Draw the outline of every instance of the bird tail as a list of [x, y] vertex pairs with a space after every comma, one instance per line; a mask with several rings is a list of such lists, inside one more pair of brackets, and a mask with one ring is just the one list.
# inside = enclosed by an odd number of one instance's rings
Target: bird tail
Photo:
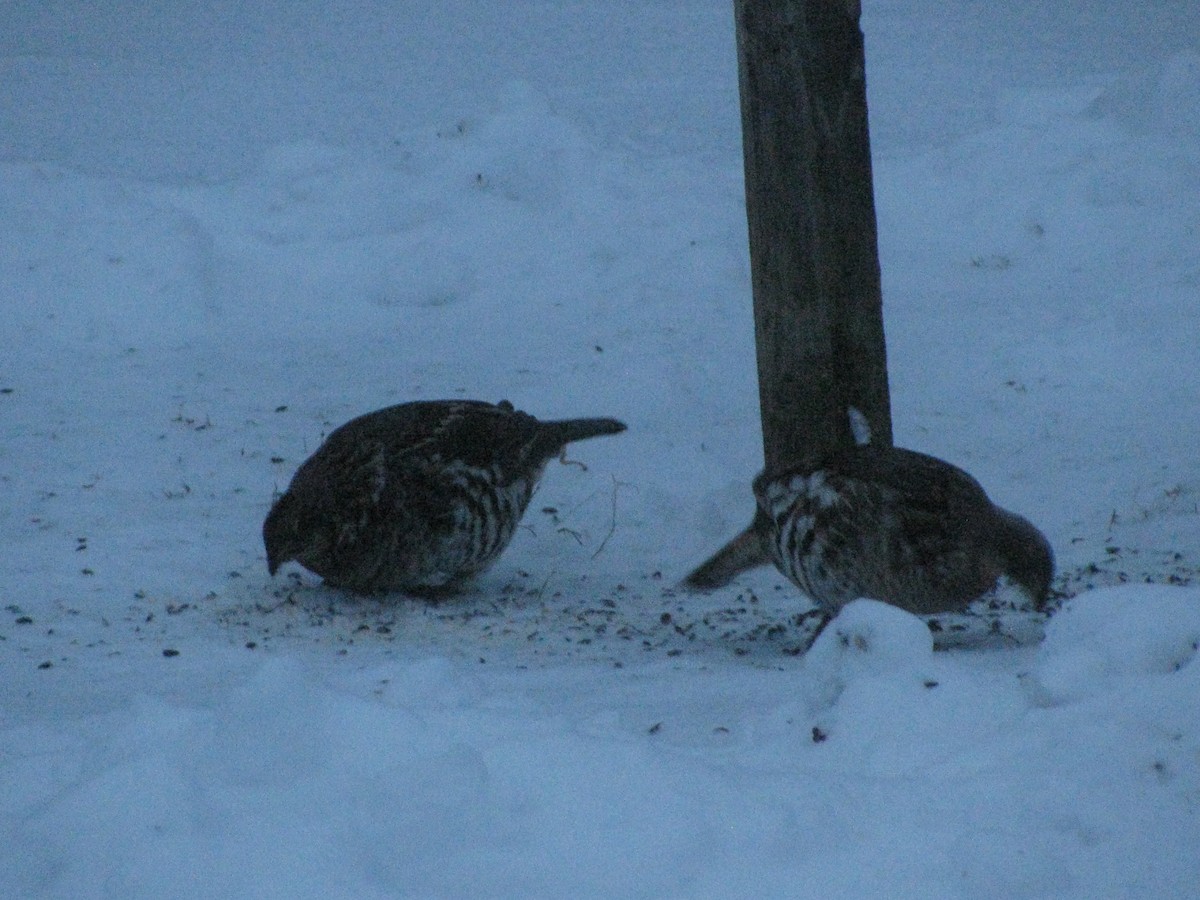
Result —
[[760, 509], [751, 525], [727, 543], [706, 561], [685, 577], [684, 585], [690, 589], [710, 590], [722, 587], [742, 572], [769, 562], [770, 558], [761, 536], [762, 514]]
[[540, 440], [551, 455], [557, 453], [568, 443], [599, 436], [616, 434], [625, 431], [627, 426], [622, 422], [609, 418], [581, 418], [574, 419], [544, 422], [540, 424]]

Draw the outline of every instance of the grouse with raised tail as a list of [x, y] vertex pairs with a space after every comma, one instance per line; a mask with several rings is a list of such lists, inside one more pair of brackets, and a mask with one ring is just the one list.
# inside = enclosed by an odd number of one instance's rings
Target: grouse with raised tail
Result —
[[544, 422], [505, 403], [447, 400], [403, 403], [360, 416], [337, 428], [297, 471], [288, 489], [275, 502], [264, 523], [263, 535], [270, 574], [291, 559], [324, 578], [326, 583], [358, 594], [395, 590], [417, 594], [443, 591], [486, 570], [508, 545], [546, 465], [571, 442], [625, 431], [626, 425], [612, 418], [587, 418]]

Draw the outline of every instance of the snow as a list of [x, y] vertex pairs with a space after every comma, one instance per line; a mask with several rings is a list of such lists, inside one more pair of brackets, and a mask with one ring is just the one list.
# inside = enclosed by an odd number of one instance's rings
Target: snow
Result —
[[[1196, 294], [1200, 286], [1200, 6], [1162, 2], [1121, 9], [1086, 4], [866, 2], [864, 20], [896, 440], [955, 462], [1048, 534], [1058, 556], [1062, 609], [1043, 626], [1015, 614], [965, 634], [866, 600], [849, 605], [803, 656], [810, 606], [771, 569], [709, 595], [688, 595], [677, 580], [749, 521], [759, 445], [732, 14], [726, 0], [400, 4], [93, 4], [65, 2], [6, 5], [0, 26], [0, 531], [7, 549], [0, 573], [0, 889], [17, 898], [148, 897], [1194, 897], [1200, 876], [1200, 507]], [[296, 568], [269, 579], [258, 532], [272, 496], [328, 431], [355, 415], [401, 400], [460, 396], [510, 401], [539, 416], [616, 415], [629, 432], [571, 447], [569, 465], [552, 464], [510, 549], [469, 592], [441, 603], [345, 598]]]

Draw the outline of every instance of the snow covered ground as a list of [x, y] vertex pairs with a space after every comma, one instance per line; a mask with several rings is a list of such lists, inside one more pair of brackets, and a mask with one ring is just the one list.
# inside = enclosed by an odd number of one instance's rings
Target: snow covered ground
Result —
[[[451, 0], [441, 3], [87, 3], [7, 3], [0, 12], [0, 472], [0, 893], [7, 897], [1196, 897], [1200, 876], [1200, 586], [1200, 323], [1200, 6], [1163, 0], [1137, 5], [867, 0], [864, 16], [894, 413], [898, 443], [945, 457], [975, 473], [996, 500], [1041, 525], [1057, 551], [1065, 608], [1047, 623], [1006, 622], [1005, 635], [934, 652], [924, 623], [868, 600], [850, 607], [803, 657], [807, 603], [769, 569], [707, 597], [679, 591], [677, 580], [748, 521], [759, 449], [732, 18], [728, 0]], [[459, 396], [510, 401], [540, 416], [613, 415], [629, 422], [627, 434], [573, 447], [574, 465], [552, 465], [512, 547], [469, 593], [441, 604], [344, 598], [297, 569], [268, 579], [258, 530], [273, 495], [332, 426], [399, 400]]]

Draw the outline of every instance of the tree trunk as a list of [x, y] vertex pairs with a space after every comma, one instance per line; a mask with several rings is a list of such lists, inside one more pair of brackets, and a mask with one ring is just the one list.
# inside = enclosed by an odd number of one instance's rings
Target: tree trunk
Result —
[[812, 459], [852, 442], [846, 409], [857, 406], [871, 425], [873, 443], [891, 445], [892, 437], [867, 115], [863, 37], [859, 25], [859, 4], [853, 0], [735, 0], [749, 235], [765, 465], [768, 471]]

